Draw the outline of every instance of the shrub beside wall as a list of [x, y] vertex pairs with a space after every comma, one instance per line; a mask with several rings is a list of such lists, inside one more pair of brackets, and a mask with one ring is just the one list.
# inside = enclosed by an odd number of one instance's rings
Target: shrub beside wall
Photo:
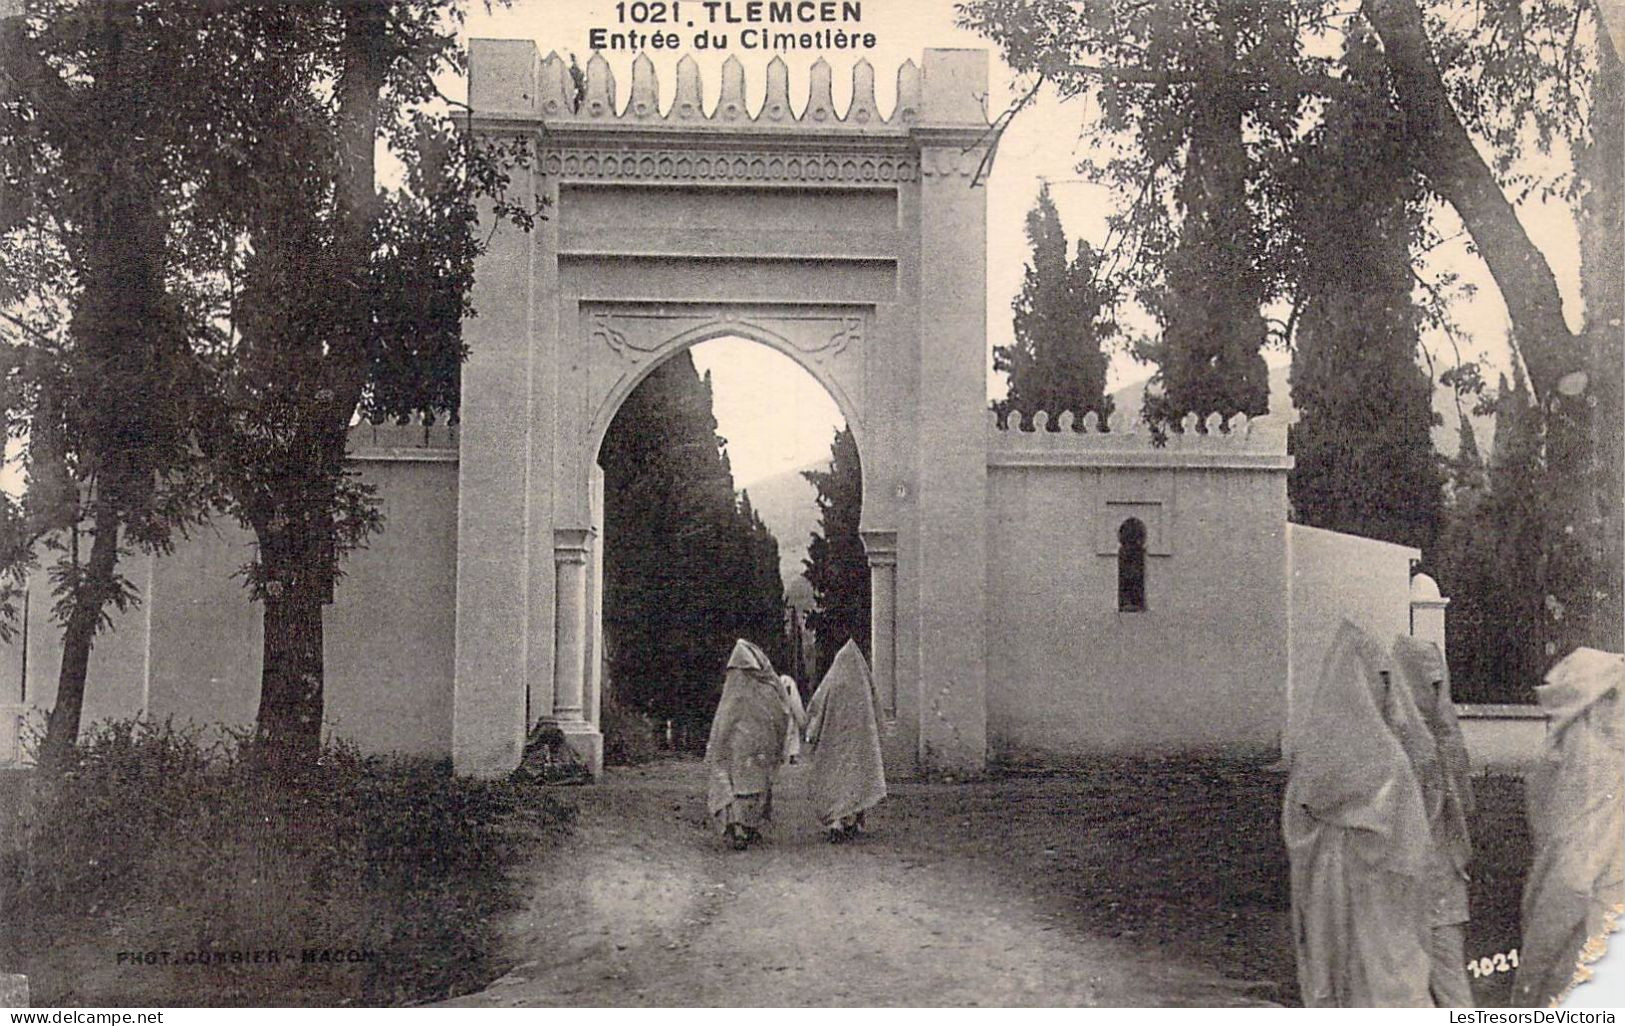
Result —
[[301, 1005], [416, 1003], [474, 990], [501, 973], [493, 943], [495, 919], [518, 900], [507, 873], [527, 838], [567, 823], [571, 810], [540, 790], [506, 782], [457, 779], [443, 763], [364, 757], [348, 746], [332, 745], [297, 777], [272, 779], [255, 767], [240, 740], [209, 746], [194, 732], [133, 722], [104, 724], [82, 743], [76, 767], [56, 779], [37, 774], [13, 791], [12, 826], [0, 840], [0, 962], [32, 977], [34, 1000], [42, 1004]]

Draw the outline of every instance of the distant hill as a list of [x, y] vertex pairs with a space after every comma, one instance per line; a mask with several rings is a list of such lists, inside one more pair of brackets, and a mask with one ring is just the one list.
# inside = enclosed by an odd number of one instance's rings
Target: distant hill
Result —
[[[1432, 435], [1435, 448], [1439, 453], [1452, 458], [1457, 454], [1459, 446], [1459, 420], [1452, 391], [1444, 386], [1436, 385], [1433, 400], [1434, 411], [1441, 416], [1442, 423], [1433, 429]], [[1299, 412], [1291, 406], [1289, 380], [1290, 364], [1270, 367], [1269, 382], [1271, 412], [1278, 415], [1284, 410], [1289, 423], [1295, 423]], [[1140, 414], [1146, 377], [1118, 388], [1111, 393], [1116, 409], [1127, 417], [1138, 419]], [[1472, 414], [1469, 403], [1468, 416], [1480, 452], [1487, 458], [1494, 428], [1494, 415], [1476, 416]]]
[[806, 470], [827, 469], [827, 461], [820, 461], [756, 481], [745, 488], [752, 504], [778, 541], [781, 577], [784, 581], [788, 600], [799, 609], [805, 610], [811, 606], [811, 586], [801, 575], [811, 535], [818, 528], [818, 511], [816, 505], [816, 489], [800, 475]]

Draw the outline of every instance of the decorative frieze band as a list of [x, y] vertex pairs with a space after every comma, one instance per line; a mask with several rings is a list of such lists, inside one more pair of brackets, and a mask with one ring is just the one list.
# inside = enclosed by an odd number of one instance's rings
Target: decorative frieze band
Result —
[[849, 347], [862, 345], [866, 318], [859, 315], [835, 310], [805, 313], [779, 312], [768, 316], [740, 319], [731, 312], [701, 308], [677, 314], [665, 309], [647, 312], [591, 307], [584, 309], [590, 339], [635, 363], [651, 354], [681, 348], [701, 339], [730, 336], [751, 338], [776, 347], [787, 353], [798, 352], [820, 360], [839, 355]]
[[915, 156], [905, 152], [855, 152], [838, 150], [791, 153], [776, 151], [695, 150], [687, 148], [622, 148], [604, 147], [549, 148], [542, 153], [541, 163], [544, 176], [565, 180], [744, 183], [779, 182], [872, 183], [879, 184], [913, 182], [919, 171]]

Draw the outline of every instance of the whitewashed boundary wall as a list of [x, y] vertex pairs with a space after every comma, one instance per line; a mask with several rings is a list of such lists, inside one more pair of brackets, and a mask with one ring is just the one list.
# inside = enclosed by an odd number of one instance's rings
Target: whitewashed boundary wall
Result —
[[[325, 731], [372, 751], [443, 757], [450, 752], [452, 622], [454, 594], [457, 427], [444, 425], [362, 425], [351, 431], [351, 465], [377, 490], [387, 529], [349, 557], [325, 623]], [[180, 542], [168, 557], [126, 556], [122, 570], [141, 590], [141, 605], [115, 616], [112, 629], [98, 636], [92, 652], [82, 724], [139, 716], [204, 727], [252, 724], [257, 705], [262, 654], [261, 607], [251, 602], [238, 572], [253, 557], [253, 535], [220, 518]], [[0, 716], [26, 715], [38, 728], [54, 702], [61, 651], [60, 628], [50, 621], [51, 587], [43, 567], [30, 580], [26, 638], [0, 647]]]
[[[1159, 448], [1140, 425], [1117, 418], [1101, 433], [1092, 413], [1077, 423], [1066, 413], [1053, 425], [1040, 413], [1031, 424], [989, 422], [986, 432], [989, 473], [989, 733], [993, 754], [1005, 762], [1053, 762], [1103, 752], [1214, 751], [1263, 755], [1277, 744], [1287, 684], [1286, 479], [1285, 428], [1273, 419], [1237, 419], [1226, 434], [1214, 419], [1203, 434], [1192, 419]], [[1124, 609], [1118, 587], [1125, 557], [1119, 533], [1130, 520], [1143, 529], [1143, 609]]]
[[1421, 556], [1415, 548], [1297, 524], [1288, 525], [1291, 578], [1291, 683], [1289, 693], [1289, 717], [1295, 692], [1320, 672], [1325, 653], [1340, 622], [1346, 618], [1386, 646], [1397, 636], [1411, 633], [1411, 567]]
[[[595, 55], [579, 96], [564, 61], [524, 41], [474, 40], [470, 57], [471, 132], [527, 142], [532, 157], [509, 184], [514, 196], [542, 196], [547, 216], [529, 233], [497, 224], [476, 270], [460, 426], [362, 425], [351, 435], [354, 464], [379, 487], [389, 527], [351, 560], [327, 621], [327, 728], [369, 750], [451, 756], [459, 772], [496, 776], [514, 768], [533, 724], [556, 723], [596, 772], [601, 759], [603, 485], [597, 451], [622, 401], [661, 360], [712, 337], [741, 336], [785, 353], [826, 386], [854, 431], [864, 466], [863, 539], [871, 572], [873, 668], [884, 708], [890, 770], [980, 771], [989, 756], [1012, 763], [1141, 750], [1267, 754], [1280, 742], [1296, 682], [1317, 671], [1329, 632], [1346, 616], [1383, 637], [1406, 631], [1442, 639], [1444, 599], [1410, 588], [1411, 549], [1287, 524], [1285, 425], [1274, 418], [1186, 424], [1159, 446], [1137, 424], [1042, 416], [999, 426], [986, 410], [986, 202], [977, 177], [985, 159], [987, 53], [933, 49], [897, 70], [897, 104], [881, 113], [869, 64], [855, 64], [851, 103], [835, 108], [829, 64], [814, 63], [806, 96], [791, 98], [783, 61], [770, 63], [754, 114], [738, 60], [725, 63], [714, 104], [691, 57], [678, 63], [674, 101], [662, 110], [653, 63], [638, 57], [623, 101], [607, 62]], [[247, 723], [258, 699], [260, 615], [233, 574], [252, 554], [246, 533], [217, 524], [161, 560], [132, 559], [126, 567], [146, 595], [94, 649], [87, 719], [141, 714], [207, 723]], [[0, 681], [15, 681], [35, 709], [52, 702], [59, 649], [45, 599], [31, 603], [29, 643], [5, 648]]]

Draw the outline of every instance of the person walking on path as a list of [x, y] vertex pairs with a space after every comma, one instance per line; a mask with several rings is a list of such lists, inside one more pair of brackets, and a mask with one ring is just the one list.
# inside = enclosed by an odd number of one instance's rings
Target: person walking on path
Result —
[[1388, 652], [1351, 623], [1343, 621], [1285, 743], [1289, 772], [1281, 824], [1290, 862], [1291, 918], [1303, 1004], [1308, 1007], [1432, 1007], [1425, 900], [1432, 842], [1420, 786], [1402, 742], [1384, 716], [1396, 674]]
[[1423, 745], [1420, 759], [1413, 754], [1412, 763], [1420, 783], [1433, 841], [1429, 878], [1431, 894], [1429, 931], [1430, 991], [1439, 1007], [1467, 1007], [1476, 1004], [1465, 966], [1465, 934], [1469, 916], [1467, 867], [1473, 851], [1467, 825], [1473, 806], [1468, 754], [1450, 694], [1448, 668], [1438, 645], [1409, 636], [1398, 636], [1392, 651], [1431, 743]]
[[1575, 985], [1580, 963], [1598, 954], [1609, 926], [1625, 903], [1625, 754], [1625, 655], [1579, 647], [1551, 669], [1535, 696], [1551, 717], [1541, 755], [1525, 779], [1527, 814], [1535, 850], [1522, 901], [1522, 938], [1512, 997], [1515, 1007], [1550, 1007]]
[[742, 639], [737, 642], [728, 660], [722, 696], [712, 722], [705, 759], [708, 770], [707, 811], [722, 825], [724, 835], [735, 850], [742, 850], [755, 840], [771, 817], [773, 779], [785, 753], [787, 733], [803, 725], [798, 704], [792, 705], [767, 655], [755, 644]]
[[887, 795], [881, 754], [878, 704], [870, 671], [858, 646], [849, 640], [838, 654], [812, 698], [808, 711], [807, 738], [811, 753], [809, 769], [809, 790], [815, 810], [831, 841], [846, 840], [862, 830], [864, 813]]

